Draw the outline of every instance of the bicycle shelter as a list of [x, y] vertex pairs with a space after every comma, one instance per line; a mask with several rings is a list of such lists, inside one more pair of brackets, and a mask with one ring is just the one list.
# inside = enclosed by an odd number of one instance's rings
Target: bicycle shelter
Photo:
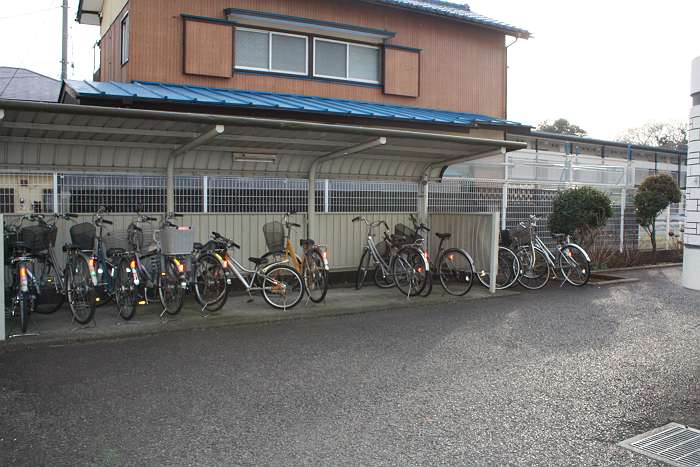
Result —
[[[418, 182], [418, 215], [423, 220], [428, 218], [428, 182], [439, 179], [448, 165], [524, 148], [524, 143], [505, 141], [503, 129], [484, 127], [461, 132], [427, 131], [384, 125], [329, 123], [297, 119], [185, 112], [86, 105], [0, 100], [0, 172], [49, 172], [148, 173], [165, 174], [167, 182], [167, 212], [173, 212], [175, 205], [175, 177], [183, 175], [233, 175], [247, 177], [303, 178], [308, 180], [306, 234], [329, 243], [334, 263], [348, 267], [358, 259], [362, 243], [358, 234], [349, 233], [349, 219], [356, 214], [337, 213], [319, 216], [316, 211], [316, 181], [322, 179], [411, 181]], [[254, 238], [260, 236], [260, 226], [271, 216], [225, 219], [233, 215], [205, 212], [197, 216], [189, 216], [184, 220], [195, 226], [200, 241], [212, 230], [232, 227], [244, 245], [249, 240], [250, 250], [240, 254], [260, 255], [260, 246]], [[440, 214], [434, 222], [453, 228], [456, 239], [482, 235], [483, 252], [474, 253], [489, 256], [489, 270], [495, 269], [499, 222], [497, 214], [477, 216], [461, 229], [450, 214]], [[53, 196], [49, 210], [59, 211], [59, 196]], [[387, 219], [388, 223], [405, 221], [405, 216], [397, 215]], [[57, 183], [54, 177], [52, 193], [57, 194]], [[125, 226], [129, 216], [123, 216]]]

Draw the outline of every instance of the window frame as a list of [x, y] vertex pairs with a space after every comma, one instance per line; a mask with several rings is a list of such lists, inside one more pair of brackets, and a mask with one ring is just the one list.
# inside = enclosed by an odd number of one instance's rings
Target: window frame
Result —
[[[266, 34], [268, 39], [268, 68], [263, 68], [238, 65], [235, 62], [235, 55], [234, 58], [234, 69], [265, 72], [285, 74], [299, 76], [309, 76], [309, 37], [304, 35], [260, 29], [236, 26], [234, 32], [234, 36], [236, 31], [243, 31]], [[304, 48], [305, 52], [305, 61], [304, 72], [299, 72], [275, 69], [272, 66], [272, 36], [274, 35], [292, 37], [304, 39], [305, 44]]]
[[[122, 66], [123, 66], [129, 62], [129, 43], [130, 25], [129, 12], [127, 11], [122, 18], [120, 24], [120, 62]], [[126, 36], [124, 33], [126, 25]]]
[[[381, 85], [381, 62], [382, 58], [381, 53], [381, 47], [361, 43], [337, 40], [319, 37], [313, 37], [313, 77], [350, 82], [366, 83], [368, 84]], [[346, 77], [342, 77], [319, 74], [316, 70], [318, 62], [316, 57], [317, 41], [341, 44], [345, 45], [346, 73]], [[350, 46], [362, 47], [376, 50], [378, 54], [378, 69], [380, 76], [380, 80], [369, 80], [358, 78], [350, 78]]]

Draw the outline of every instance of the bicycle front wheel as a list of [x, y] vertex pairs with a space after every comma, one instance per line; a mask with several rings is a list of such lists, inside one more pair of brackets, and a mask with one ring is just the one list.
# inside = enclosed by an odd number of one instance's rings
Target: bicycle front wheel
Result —
[[198, 303], [210, 311], [217, 311], [220, 307], [213, 309], [212, 308], [219, 304], [223, 305], [224, 294], [227, 294], [227, 289], [226, 274], [223, 266], [219, 260], [212, 254], [203, 254], [197, 260], [196, 264], [195, 291], [195, 295]]
[[395, 283], [399, 290], [408, 297], [420, 295], [427, 283], [428, 279], [428, 267], [421, 251], [415, 247], [409, 245], [400, 249], [393, 260], [392, 267], [392, 272]]
[[528, 246], [523, 246], [518, 249], [516, 254], [520, 263], [521, 269], [521, 273], [518, 278], [518, 282], [527, 289], [533, 290], [540, 289], [548, 283], [551, 273], [549, 264], [546, 255], [541, 249]]
[[590, 263], [583, 249], [575, 245], [566, 245], [560, 249], [559, 262], [559, 269], [566, 280], [572, 285], [580, 287], [587, 284], [590, 278], [591, 272]]
[[19, 309], [21, 330], [23, 334], [27, 332], [28, 326], [30, 306], [29, 299], [29, 295], [25, 293], [21, 293], [19, 303]]
[[59, 274], [58, 270], [50, 256], [47, 255], [45, 260], [36, 262], [34, 266], [34, 274], [40, 288], [40, 293], [36, 300], [35, 306], [33, 311], [40, 314], [50, 314], [56, 312], [65, 303], [66, 297], [64, 291], [61, 290], [60, 283], [61, 278]]
[[356, 273], [355, 284], [355, 288], [358, 290], [362, 288], [365, 282], [370, 267], [371, 257], [369, 249], [365, 248], [361, 257]]
[[275, 265], [270, 268], [263, 274], [262, 289], [264, 299], [268, 304], [274, 308], [284, 310], [292, 308], [300, 302], [304, 293], [304, 287], [302, 279], [294, 269], [285, 265]]
[[165, 312], [170, 315], [175, 315], [179, 313], [184, 303], [184, 289], [181, 284], [181, 280], [179, 276], [178, 269], [173, 258], [166, 258], [164, 262], [165, 270], [161, 272], [158, 281], [158, 288], [159, 298]]
[[462, 296], [467, 294], [470, 290], [473, 284], [474, 271], [470, 260], [465, 252], [456, 248], [446, 250], [441, 256], [438, 265], [438, 272], [441, 284], [444, 290], [449, 294], [457, 296]]
[[80, 324], [87, 324], [93, 319], [95, 311], [96, 292], [92, 280], [89, 267], [86, 258], [82, 256], [76, 256], [69, 260], [66, 268], [67, 298], [72, 313], [76, 321]]
[[327, 293], [328, 287], [328, 272], [325, 268], [324, 262], [320, 252], [316, 249], [311, 249], [306, 253], [304, 262], [302, 268], [302, 274], [304, 279], [305, 287], [311, 301], [315, 303], [319, 303], [323, 301]]

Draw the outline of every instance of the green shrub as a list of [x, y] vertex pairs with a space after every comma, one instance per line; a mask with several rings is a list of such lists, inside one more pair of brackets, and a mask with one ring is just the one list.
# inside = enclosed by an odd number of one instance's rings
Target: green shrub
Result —
[[656, 264], [656, 253], [657, 249], [656, 234], [656, 218], [672, 203], [677, 203], [681, 201], [682, 194], [676, 180], [668, 174], [660, 174], [647, 177], [639, 187], [638, 191], [634, 198], [635, 208], [635, 214], [639, 225], [643, 227], [649, 236], [652, 246], [652, 261]]
[[559, 192], [553, 203], [553, 211], [549, 219], [549, 228], [552, 233], [561, 233], [569, 235], [584, 243], [586, 239], [592, 239], [594, 233], [604, 226], [612, 215], [612, 202], [607, 194], [593, 187], [576, 187]]

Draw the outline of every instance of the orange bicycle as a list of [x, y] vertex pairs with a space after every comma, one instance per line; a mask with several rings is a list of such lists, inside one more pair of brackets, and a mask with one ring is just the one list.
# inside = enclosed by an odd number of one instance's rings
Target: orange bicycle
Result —
[[288, 211], [284, 216], [284, 222], [275, 221], [264, 224], [263, 231], [269, 251], [261, 258], [268, 263], [280, 261], [287, 261], [302, 277], [306, 292], [312, 302], [317, 303], [324, 301], [328, 288], [328, 277], [329, 267], [327, 249], [325, 245], [318, 245], [311, 239], [300, 239], [300, 245], [303, 250], [303, 257], [299, 257], [291, 241], [291, 228], [301, 228], [300, 224], [289, 221], [289, 216], [297, 213]]

